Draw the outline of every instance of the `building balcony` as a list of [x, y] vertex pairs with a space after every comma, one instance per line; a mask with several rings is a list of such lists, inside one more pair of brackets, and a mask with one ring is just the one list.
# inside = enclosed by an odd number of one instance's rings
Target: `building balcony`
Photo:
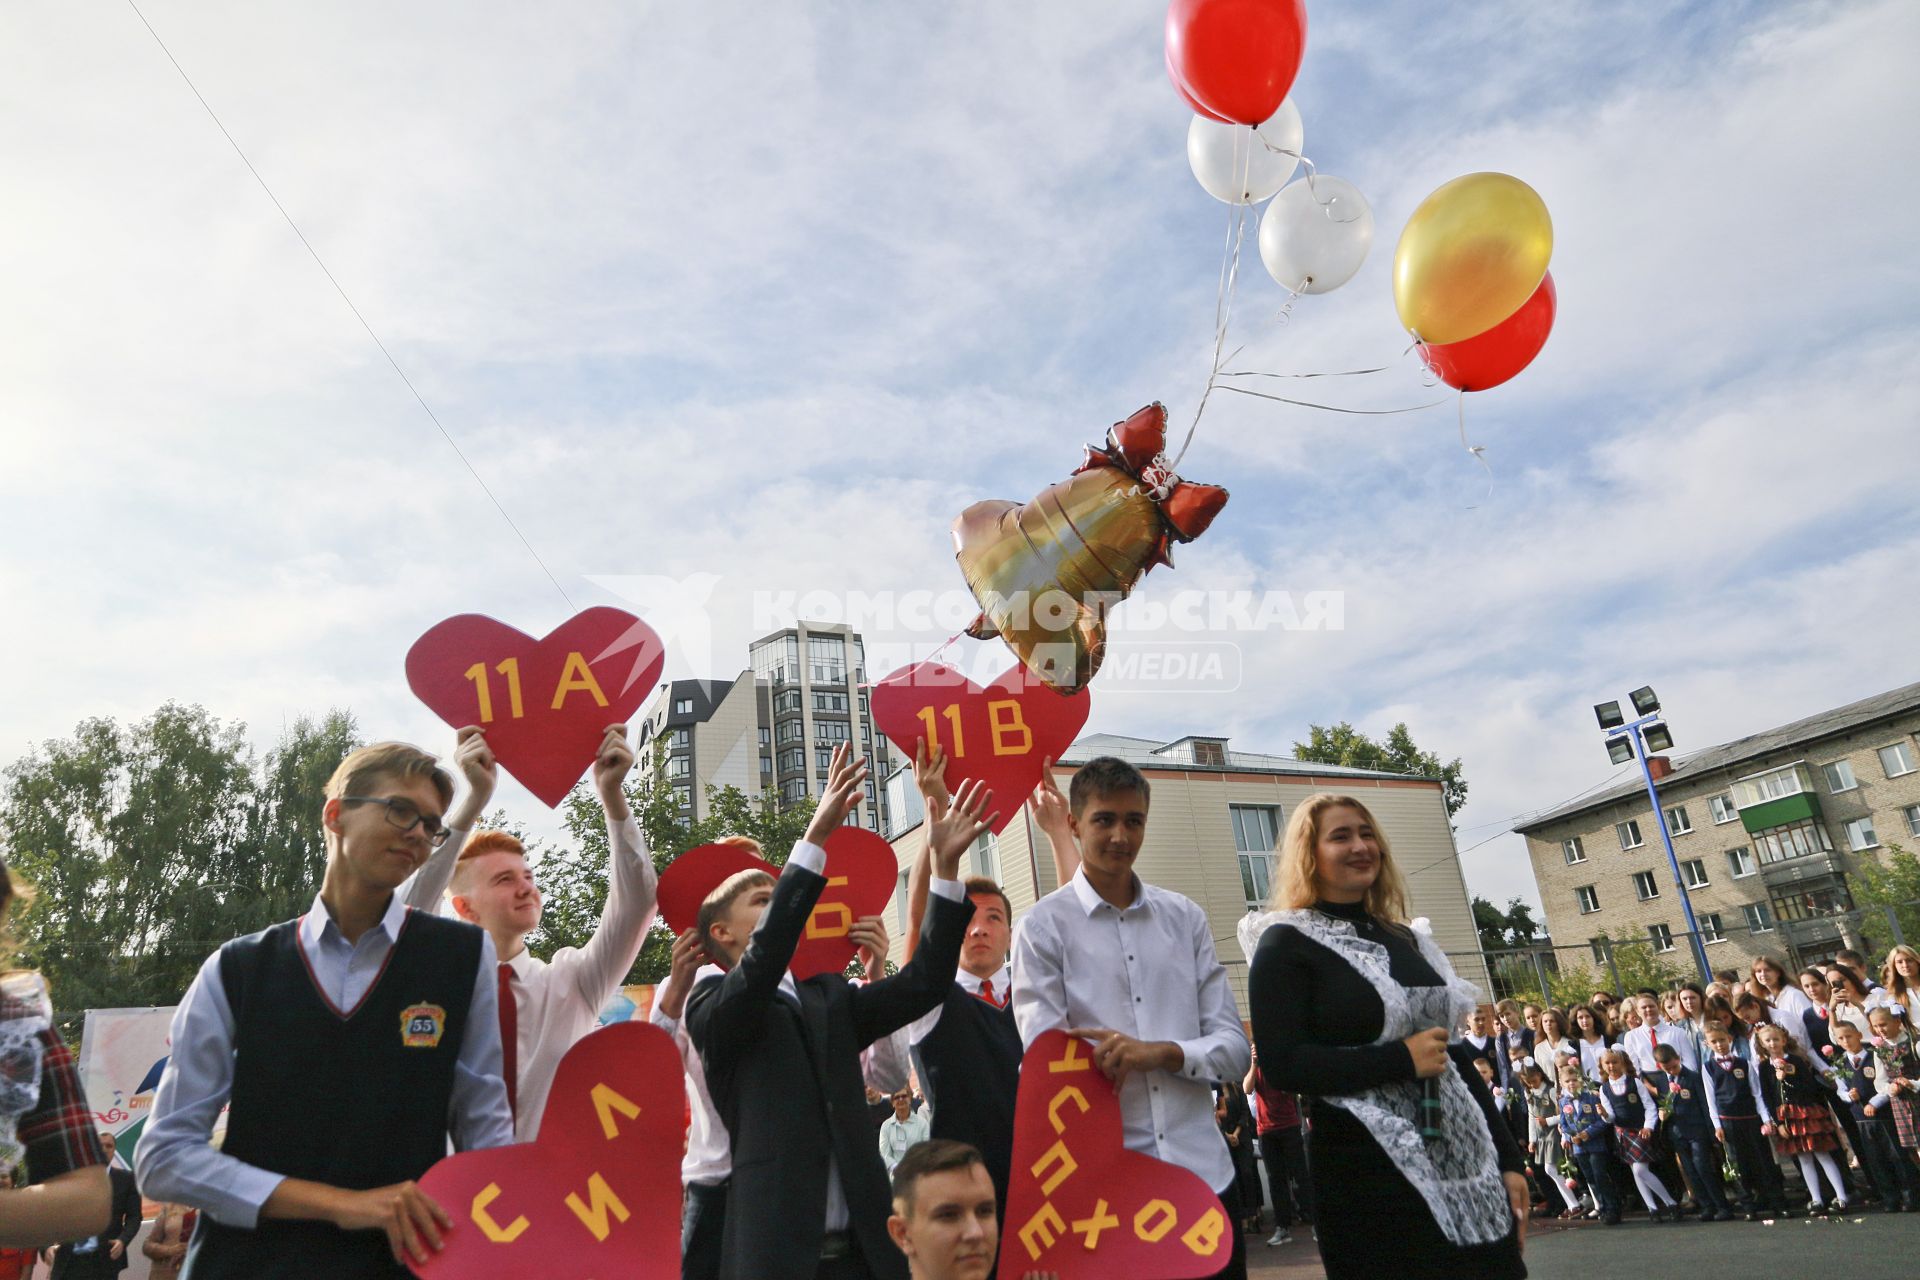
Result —
[[1845, 867], [1840, 854], [1833, 851], [1811, 853], [1761, 864], [1760, 869], [1763, 883], [1771, 888], [1810, 880], [1844, 876]]

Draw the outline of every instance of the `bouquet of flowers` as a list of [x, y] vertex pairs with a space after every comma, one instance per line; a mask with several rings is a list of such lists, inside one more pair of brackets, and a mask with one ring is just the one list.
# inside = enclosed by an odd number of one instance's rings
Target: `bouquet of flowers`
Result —
[[1656, 1108], [1660, 1120], [1663, 1124], [1670, 1121], [1677, 1099], [1677, 1093], [1667, 1089], [1662, 1089], [1657, 1091], [1655, 1099]]

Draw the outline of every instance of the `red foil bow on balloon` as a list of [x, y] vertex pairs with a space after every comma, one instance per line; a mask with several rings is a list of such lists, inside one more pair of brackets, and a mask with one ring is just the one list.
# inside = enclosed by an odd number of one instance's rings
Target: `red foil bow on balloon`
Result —
[[963, 511], [952, 527], [960, 568], [983, 611], [966, 632], [976, 638], [1001, 635], [1037, 680], [1064, 694], [1083, 689], [1098, 671], [1105, 652], [1105, 613], [1129, 594], [1142, 575], [1156, 564], [1171, 564], [1170, 544], [1189, 541], [1203, 533], [1228, 500], [1225, 488], [1182, 481], [1165, 463], [1166, 410], [1156, 402], [1109, 429], [1105, 446], [1088, 447], [1086, 460], [1069, 478], [1048, 487], [1024, 505], [999, 499], [977, 503]]

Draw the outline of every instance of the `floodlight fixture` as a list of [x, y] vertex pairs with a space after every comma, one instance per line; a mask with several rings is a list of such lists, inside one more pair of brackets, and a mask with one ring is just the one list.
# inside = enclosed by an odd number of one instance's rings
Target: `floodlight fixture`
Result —
[[1634, 758], [1634, 752], [1630, 739], [1625, 735], [1609, 740], [1608, 749], [1611, 762], [1617, 765], [1631, 762]]
[[1674, 742], [1670, 732], [1664, 722], [1654, 722], [1643, 729], [1643, 741], [1650, 752], [1666, 752], [1673, 748]]
[[1611, 730], [1619, 727], [1625, 722], [1619, 701], [1611, 701], [1595, 705], [1594, 710], [1600, 726], [1602, 730]]
[[1631, 692], [1629, 696], [1638, 716], [1652, 715], [1660, 710], [1660, 703], [1651, 686], [1643, 686]]

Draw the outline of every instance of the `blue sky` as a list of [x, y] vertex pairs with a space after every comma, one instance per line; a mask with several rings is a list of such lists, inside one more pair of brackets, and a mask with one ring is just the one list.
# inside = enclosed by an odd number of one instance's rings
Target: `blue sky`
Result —
[[[713, 675], [743, 664], [755, 591], [956, 589], [947, 523], [977, 498], [1024, 498], [1067, 472], [1109, 423], [1158, 398], [1184, 426], [1204, 382], [1224, 214], [1185, 169], [1186, 112], [1163, 77], [1157, 3], [964, 6], [142, 3], [143, 9], [578, 604], [628, 602], [607, 583], [643, 575], [704, 584]], [[1312, 723], [1346, 718], [1376, 733], [1405, 718], [1420, 743], [1467, 761], [1463, 846], [1608, 776], [1588, 706], [1650, 680], [1666, 700], [1681, 747], [1702, 746], [1912, 680], [1920, 529], [1914, 510], [1914, 172], [1899, 143], [1920, 99], [1904, 60], [1920, 43], [1920, 13], [1902, 4], [1462, 6], [1316, 5], [1297, 96], [1315, 162], [1368, 193], [1378, 222], [1374, 255], [1353, 282], [1276, 320], [1283, 297], [1249, 256], [1233, 340], [1246, 367], [1291, 372], [1396, 365], [1390, 375], [1299, 384], [1333, 403], [1397, 407], [1431, 398], [1403, 350], [1388, 286], [1392, 241], [1422, 195], [1457, 173], [1499, 168], [1531, 181], [1554, 212], [1558, 329], [1531, 370], [1466, 407], [1495, 473], [1493, 489], [1459, 446], [1452, 410], [1359, 419], [1216, 395], [1183, 471], [1234, 491], [1222, 520], [1145, 585], [1150, 602], [1183, 588], [1345, 592], [1345, 630], [1240, 635], [1246, 681], [1231, 695], [1097, 691], [1092, 729], [1145, 735], [1224, 731], [1247, 749], [1282, 751]], [[0, 584], [13, 615], [0, 649], [17, 686], [0, 703], [0, 759], [97, 713], [134, 718], [175, 697], [248, 722], [263, 743], [291, 716], [349, 705], [368, 731], [437, 742], [445, 735], [404, 688], [405, 647], [441, 616], [474, 609], [543, 632], [566, 608], [367, 340], [129, 10], [32, 1], [0, 11], [0, 442]], [[1533, 896], [1520, 839], [1504, 835], [1464, 854], [1473, 890]]]

